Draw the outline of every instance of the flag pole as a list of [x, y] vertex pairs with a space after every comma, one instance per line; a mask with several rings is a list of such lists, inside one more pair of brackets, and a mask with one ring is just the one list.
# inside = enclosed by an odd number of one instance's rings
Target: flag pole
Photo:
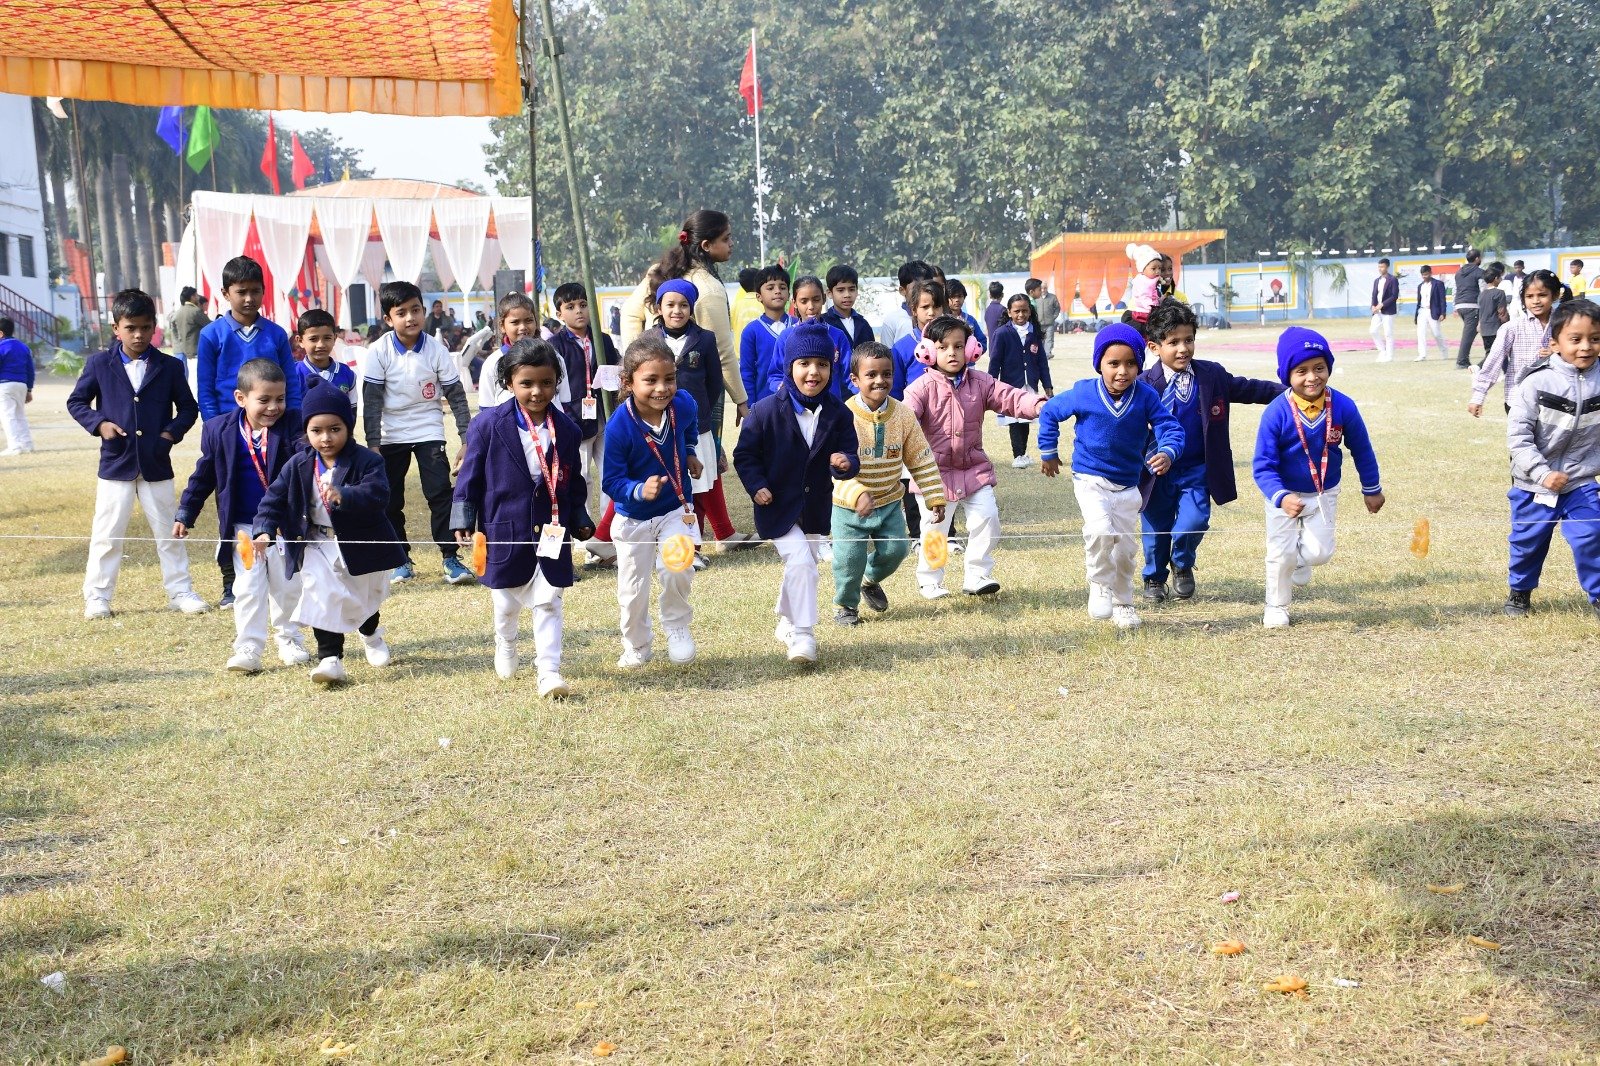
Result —
[[751, 60], [753, 83], [753, 97], [755, 117], [755, 161], [759, 262], [766, 263], [766, 243], [763, 198], [764, 174], [761, 159], [761, 115], [763, 100], [760, 88], [758, 60], [756, 53], [756, 30], [752, 27], [750, 36]]

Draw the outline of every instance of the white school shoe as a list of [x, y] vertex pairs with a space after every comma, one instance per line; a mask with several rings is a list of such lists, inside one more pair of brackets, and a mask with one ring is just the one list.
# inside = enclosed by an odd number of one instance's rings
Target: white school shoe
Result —
[[1310, 564], [1301, 561], [1297, 563], [1291, 575], [1291, 581], [1295, 587], [1306, 587], [1311, 583], [1313, 570]]
[[1134, 608], [1130, 605], [1114, 605], [1111, 610], [1112, 621], [1118, 629], [1127, 630], [1138, 629], [1142, 624], [1142, 620]]
[[277, 649], [280, 660], [286, 666], [297, 666], [305, 664], [311, 660], [311, 655], [299, 636], [277, 638]]
[[375, 668], [387, 667], [392, 661], [392, 652], [384, 638], [384, 630], [381, 626], [372, 636], [360, 635], [367, 662]]
[[624, 671], [640, 669], [650, 662], [653, 657], [653, 651], [648, 648], [641, 650], [626, 647], [616, 664], [617, 668]]
[[209, 605], [192, 591], [172, 597], [169, 601], [169, 609], [189, 616], [204, 614], [209, 610]]
[[814, 635], [808, 632], [792, 631], [785, 643], [788, 661], [798, 665], [810, 665], [816, 663], [818, 658], [818, 650]]
[[1286, 608], [1267, 605], [1264, 610], [1263, 619], [1263, 626], [1267, 629], [1275, 629], [1288, 628], [1290, 624], [1290, 617]]
[[1107, 620], [1113, 617], [1112, 595], [1109, 587], [1100, 583], [1090, 582], [1088, 600], [1087, 611], [1090, 618], [1096, 620]]
[[310, 677], [313, 682], [325, 685], [331, 685], [343, 683], [346, 679], [346, 672], [341, 658], [331, 656], [322, 659], [310, 672]]
[[1032, 465], [1033, 459], [1027, 455], [1014, 457], [1011, 464], [1014, 469], [1024, 469]]
[[250, 650], [236, 652], [227, 662], [226, 669], [230, 672], [249, 675], [259, 673], [263, 670], [261, 655], [258, 651]]
[[497, 638], [494, 659], [494, 670], [501, 679], [508, 680], [513, 677], [519, 665], [520, 660], [516, 642]]
[[17, 447], [9, 447], [0, 452], [0, 457], [12, 457], [24, 454], [24, 450]]
[[831, 562], [833, 558], [833, 547], [831, 541], [824, 541], [818, 548], [818, 555], [819, 561], [826, 562]]
[[671, 629], [666, 631], [668, 657], [673, 664], [684, 665], [694, 662], [698, 650], [689, 630], [685, 629]]
[[110, 603], [103, 599], [93, 598], [86, 601], [84, 616], [85, 620], [94, 620], [110, 618], [112, 614]]
[[543, 699], [561, 699], [570, 696], [570, 688], [563, 678], [558, 674], [547, 674], [540, 677], [538, 681], [538, 696]]
[[780, 616], [774, 631], [774, 640], [781, 644], [787, 645], [790, 638], [793, 633], [793, 628], [792, 624], [786, 617]]
[[949, 590], [942, 585], [921, 585], [918, 590], [923, 598], [930, 601], [942, 599], [950, 595]]

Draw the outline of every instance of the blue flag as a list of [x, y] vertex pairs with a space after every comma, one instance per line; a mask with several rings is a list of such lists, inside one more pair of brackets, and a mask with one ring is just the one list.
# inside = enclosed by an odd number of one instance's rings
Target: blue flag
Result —
[[325, 155], [321, 173], [321, 184], [331, 184], [335, 180], [331, 162], [331, 153]]
[[169, 145], [176, 155], [183, 157], [187, 139], [187, 132], [183, 126], [182, 106], [162, 107], [155, 132]]
[[534, 242], [534, 278], [533, 292], [543, 294], [545, 279], [545, 271], [542, 256], [542, 241], [536, 238]]

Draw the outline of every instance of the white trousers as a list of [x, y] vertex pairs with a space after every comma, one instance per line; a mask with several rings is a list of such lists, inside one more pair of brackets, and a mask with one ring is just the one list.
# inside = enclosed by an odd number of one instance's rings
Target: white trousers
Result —
[[1141, 497], [1137, 487], [1118, 487], [1103, 478], [1075, 474], [1072, 481], [1074, 493], [1082, 515], [1086, 573], [1088, 582], [1109, 588], [1113, 605], [1132, 606], [1137, 552], [1141, 539], [1140, 510]]
[[1369, 331], [1378, 354], [1378, 362], [1392, 361], [1394, 349], [1393, 338], [1393, 320], [1395, 316], [1381, 313], [1372, 315]]
[[1307, 506], [1299, 518], [1291, 518], [1268, 500], [1265, 505], [1266, 543], [1266, 606], [1286, 609], [1291, 603], [1293, 591], [1292, 573], [1301, 564], [1313, 567], [1328, 563], [1334, 552], [1336, 507], [1340, 490], [1337, 486], [1321, 494], [1310, 493], [1298, 494]]
[[1430, 338], [1438, 347], [1441, 359], [1448, 359], [1450, 355], [1445, 342], [1441, 321], [1434, 320], [1426, 314], [1419, 314], [1417, 321], [1417, 336], [1418, 360], [1428, 357]]
[[33, 451], [34, 445], [26, 416], [26, 400], [28, 388], [25, 382], [2, 382], [0, 386], [0, 423], [4, 429], [8, 448], [23, 451]]
[[774, 612], [798, 633], [810, 634], [818, 620], [819, 549], [823, 540], [822, 536], [805, 534], [797, 524], [772, 542], [784, 565], [783, 576]]
[[97, 479], [96, 503], [83, 593], [86, 600], [112, 600], [124, 551], [122, 542], [137, 501], [154, 536], [165, 588], [169, 599], [193, 592], [185, 543], [172, 537], [176, 501], [173, 480], [152, 483], [144, 480], [120, 481]]
[[674, 573], [665, 566], [660, 554], [662, 541], [677, 534], [686, 534], [699, 546], [700, 538], [697, 522], [684, 523], [684, 511], [680, 508], [654, 519], [636, 520], [617, 512], [612, 524], [612, 540], [617, 552], [618, 590], [621, 635], [624, 651], [647, 652], [654, 641], [649, 609], [652, 570], [660, 587], [658, 610], [664, 630], [687, 630], [693, 620], [689, 599], [693, 568]]
[[235, 652], [247, 652], [260, 655], [265, 648], [270, 626], [280, 643], [300, 643], [302, 639], [301, 627], [290, 618], [300, 594], [300, 574], [286, 579], [286, 554], [281, 538], [264, 552], [258, 551], [252, 568], [246, 570], [237, 548], [233, 549], [236, 640], [233, 646]]
[[601, 422], [600, 427], [594, 437], [581, 442], [579, 451], [580, 469], [592, 498], [598, 495], [599, 505], [590, 511], [591, 519], [598, 523], [610, 500], [600, 488], [603, 476], [604, 460], [604, 422]]
[[521, 611], [526, 607], [532, 614], [537, 674], [540, 678], [559, 674], [563, 650], [563, 616], [562, 589], [550, 585], [541, 569], [532, 580], [518, 589], [491, 589], [496, 641], [514, 645], [518, 638]]
[[[931, 512], [921, 494], [916, 495], [923, 530], [935, 528], [948, 536], [957, 505], [964, 510], [967, 533], [966, 550], [964, 556], [964, 590], [973, 590], [990, 580], [994, 566], [994, 553], [1000, 533], [997, 501], [992, 487], [985, 486], [963, 500], [947, 505], [943, 521], [938, 523], [932, 521]], [[945, 575], [944, 568], [935, 569], [929, 566], [919, 544], [916, 573], [919, 587], [942, 587]]]

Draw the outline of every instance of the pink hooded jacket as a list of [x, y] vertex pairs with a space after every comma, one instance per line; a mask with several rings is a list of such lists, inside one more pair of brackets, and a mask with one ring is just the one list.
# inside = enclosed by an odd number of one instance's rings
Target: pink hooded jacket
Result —
[[[938, 465], [948, 501], [954, 503], [998, 482], [993, 466], [983, 447], [983, 421], [986, 410], [1014, 418], [1035, 419], [1046, 401], [1044, 397], [1005, 384], [971, 367], [963, 373], [959, 386], [941, 372], [930, 368], [905, 389], [904, 402], [920, 423]], [[913, 482], [912, 491], [919, 491]]]

